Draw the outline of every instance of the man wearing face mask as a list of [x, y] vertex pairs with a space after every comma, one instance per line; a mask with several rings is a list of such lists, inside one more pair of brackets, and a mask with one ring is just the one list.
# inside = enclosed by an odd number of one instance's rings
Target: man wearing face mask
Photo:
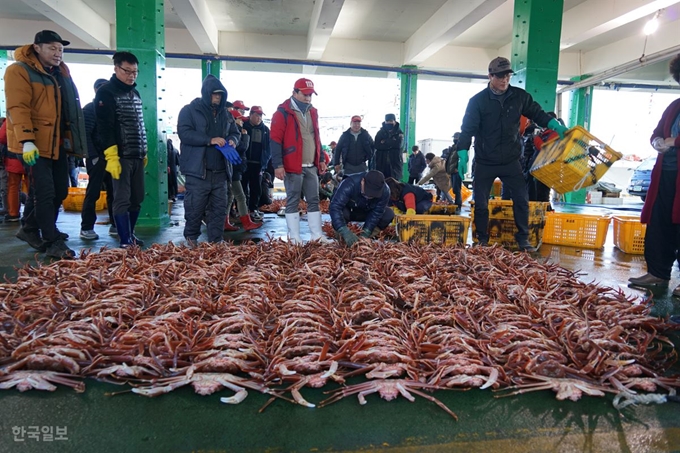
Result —
[[308, 212], [308, 223], [311, 240], [328, 241], [323, 234], [321, 226], [321, 213], [319, 209], [319, 174], [326, 172], [327, 163], [322, 155], [318, 121], [318, 113], [311, 103], [312, 94], [316, 94], [313, 81], [302, 77], [295, 82], [292, 97], [280, 104], [272, 117], [271, 128], [271, 142], [272, 160], [276, 177], [284, 181], [286, 196], [285, 214], [289, 240], [295, 244], [301, 244], [300, 229], [299, 202], [303, 194], [307, 202]]
[[[200, 98], [195, 99], [181, 110], [178, 117], [178, 134], [181, 142], [180, 165], [181, 172], [186, 176], [184, 205], [185, 211], [185, 222], [184, 237], [190, 246], [196, 245], [201, 232], [201, 222], [208, 207], [207, 228], [208, 242], [222, 242], [225, 220], [228, 216], [227, 203], [227, 184], [231, 177], [231, 164], [217, 147], [223, 147], [228, 143], [233, 149], [238, 145], [241, 134], [235, 123], [232, 115], [226, 108], [227, 91], [219, 79], [209, 74], [203, 81]], [[241, 163], [235, 148], [238, 159], [234, 158], [233, 163]]]
[[475, 196], [474, 217], [477, 237], [480, 245], [487, 245], [489, 240], [488, 227], [489, 214], [488, 209], [488, 200], [493, 183], [497, 176], [512, 194], [514, 219], [518, 231], [515, 237], [520, 251], [536, 251], [528, 241], [529, 233], [528, 227], [529, 207], [528, 194], [520, 160], [522, 153], [520, 129], [520, 119], [523, 115], [541, 126], [554, 129], [562, 139], [567, 128], [549, 116], [533, 98], [525, 90], [510, 85], [510, 78], [513, 72], [509, 59], [498, 57], [490, 62], [488, 69], [489, 84], [486, 88], [470, 99], [466, 111], [457, 148], [459, 153], [464, 152], [466, 156], [472, 141], [475, 136], [475, 165], [473, 187]]
[[402, 181], [403, 169], [403, 163], [402, 148], [404, 135], [401, 130], [394, 114], [386, 114], [382, 127], [376, 135], [375, 140], [376, 153], [375, 154], [375, 169], [383, 173], [386, 178], [391, 177], [398, 181]]
[[34, 43], [17, 48], [14, 54], [16, 62], [8, 67], [5, 74], [5, 91], [7, 103], [7, 138], [9, 151], [21, 156], [28, 169], [30, 189], [22, 220], [22, 226], [16, 237], [50, 257], [59, 258], [72, 258], [76, 255], [64, 242], [67, 236], [56, 228], [56, 222], [60, 206], [67, 195], [69, 183], [67, 153], [84, 157], [87, 150], [84, 122], [78, 93], [67, 66], [62, 60], [64, 48], [70, 44], [53, 31], [43, 30], [35, 35]]

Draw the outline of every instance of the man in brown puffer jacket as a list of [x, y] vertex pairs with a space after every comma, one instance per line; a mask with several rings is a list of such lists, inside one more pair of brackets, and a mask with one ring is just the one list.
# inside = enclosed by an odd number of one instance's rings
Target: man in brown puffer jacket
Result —
[[71, 78], [68, 68], [62, 61], [64, 46], [70, 44], [53, 31], [43, 30], [35, 35], [34, 43], [15, 49], [15, 62], [7, 68], [5, 75], [5, 89], [7, 104], [7, 131], [9, 151], [20, 155], [29, 169], [30, 192], [22, 220], [22, 226], [16, 236], [49, 257], [60, 258], [74, 258], [76, 253], [64, 243], [67, 236], [59, 231], [56, 226], [59, 208], [68, 193], [69, 178], [68, 173], [67, 153], [85, 158], [86, 146], [83, 117], [77, 90]]

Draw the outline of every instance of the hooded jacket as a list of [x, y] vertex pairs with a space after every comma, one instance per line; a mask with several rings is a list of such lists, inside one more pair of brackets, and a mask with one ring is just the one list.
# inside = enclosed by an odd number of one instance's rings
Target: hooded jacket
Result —
[[[231, 115], [226, 109], [227, 91], [222, 83], [212, 75], [208, 75], [203, 82], [200, 98], [196, 98], [189, 104], [183, 107], [178, 116], [178, 134], [181, 142], [180, 147], [180, 169], [183, 174], [204, 179], [207, 175], [207, 165], [206, 156], [208, 148], [216, 148], [209, 143], [214, 136], [224, 137], [227, 142], [231, 140], [238, 146], [240, 139], [240, 133]], [[213, 114], [211, 99], [212, 93], [217, 90], [223, 90], [223, 95], [215, 117]], [[210, 130], [220, 130], [220, 135], [211, 135]], [[227, 173], [231, 175], [231, 166], [227, 163]]]
[[362, 194], [361, 189], [361, 182], [367, 172], [363, 172], [345, 176], [334, 193], [329, 207], [329, 211], [333, 228], [337, 231], [348, 223], [344, 219], [343, 212], [344, 208], [363, 211], [367, 213], [366, 219], [363, 228], [364, 230], [373, 231], [382, 217], [390, 199], [390, 190], [388, 185], [384, 184], [382, 197], [369, 199]]
[[62, 99], [62, 93], [55, 77], [49, 74], [42, 65], [33, 49], [33, 45], [29, 44], [16, 49], [14, 54], [16, 62], [10, 65], [5, 71], [5, 92], [7, 104], [8, 138], [8, 150], [18, 154], [23, 154], [23, 142], [32, 141], [38, 149], [41, 157], [58, 160], [60, 151], [60, 146], [70, 154], [85, 157], [87, 150], [84, 121], [77, 89], [73, 82], [67, 65], [63, 62], [57, 67], [63, 81], [67, 99]]
[[427, 166], [431, 169], [428, 172], [417, 184], [422, 185], [431, 179], [434, 179], [435, 184], [440, 190], [448, 192], [451, 187], [450, 184], [450, 177], [446, 172], [444, 159], [436, 155]]
[[[284, 170], [288, 173], [298, 174], [302, 174], [302, 165], [303, 141], [297, 117], [291, 105], [293, 101], [289, 98], [281, 104], [278, 107], [272, 118], [271, 127], [271, 142], [272, 164], [275, 169], [283, 166]], [[318, 120], [318, 110], [310, 105], [309, 110], [312, 121], [314, 133], [315, 150], [314, 165], [319, 168], [321, 156], [321, 147]]]
[[531, 96], [527, 91], [517, 87], [509, 86], [502, 100], [498, 99], [488, 86], [471, 98], [466, 109], [457, 150], [469, 150], [473, 136], [475, 139], [475, 163], [485, 165], [505, 165], [519, 160], [522, 154], [522, 138], [520, 134], [520, 124], [522, 115], [532, 120], [541, 127], [546, 127], [551, 118]]

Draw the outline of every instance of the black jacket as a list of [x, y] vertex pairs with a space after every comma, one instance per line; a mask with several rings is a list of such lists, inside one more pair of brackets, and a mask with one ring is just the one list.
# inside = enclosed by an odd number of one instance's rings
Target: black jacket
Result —
[[363, 172], [350, 175], [346, 175], [336, 190], [331, 201], [329, 209], [332, 225], [336, 231], [347, 225], [343, 215], [343, 211], [346, 206], [351, 210], [361, 210], [368, 213], [364, 224], [363, 229], [371, 231], [375, 228], [382, 217], [390, 199], [390, 188], [384, 183], [383, 193], [381, 198], [367, 199], [361, 192], [361, 181], [367, 172]]
[[103, 152], [96, 128], [96, 116], [94, 104], [95, 103], [91, 102], [82, 107], [83, 113], [87, 147], [87, 158], [91, 161], [96, 158], [103, 157]]
[[404, 213], [407, 209], [404, 200], [405, 195], [410, 193], [414, 194], [415, 198], [415, 202], [416, 206], [423, 201], [432, 201], [432, 194], [428, 192], [419, 186], [411, 184], [405, 184], [398, 200], [392, 200], [392, 204]]
[[382, 127], [377, 133], [375, 139], [375, 146], [376, 150], [381, 151], [397, 150], [401, 151], [403, 142], [404, 134], [401, 130], [398, 121], [390, 131], [385, 126], [386, 122], [383, 122]]
[[[245, 121], [243, 127], [251, 138], [251, 141], [246, 153], [248, 163], [254, 164], [259, 163], [263, 171], [267, 169], [268, 164], [271, 159], [270, 138], [270, 129], [263, 123], [261, 123], [257, 126], [253, 126], [249, 121]], [[252, 141], [252, 138], [255, 130], [259, 130], [261, 134], [261, 144], [257, 144]]]
[[98, 89], [95, 96], [96, 127], [101, 143], [102, 149], [105, 150], [114, 145], [118, 146], [119, 157], [143, 159], [147, 153], [147, 138], [143, 116], [142, 102], [139, 93], [135, 88], [136, 84], [131, 86], [119, 81], [114, 74], [109, 81]]
[[488, 87], [471, 98], [468, 104], [464, 118], [458, 145], [458, 150], [469, 150], [473, 136], [475, 139], [474, 159], [477, 164], [486, 165], [504, 165], [520, 159], [522, 152], [521, 137], [519, 132], [520, 118], [522, 114], [544, 128], [551, 118], [531, 96], [525, 90], [510, 85], [502, 101], [496, 98]]
[[408, 167], [409, 177], [419, 179], [422, 173], [427, 166], [424, 155], [421, 151], [417, 153], [413, 153], [409, 156], [408, 161]]
[[356, 139], [356, 146], [354, 146], [355, 138], [350, 128], [343, 133], [338, 141], [334, 152], [332, 165], [340, 165], [341, 163], [348, 163], [352, 165], [359, 165], [363, 163], [367, 163], [373, 156], [375, 145], [371, 135], [362, 127]]
[[247, 134], [241, 134], [240, 141], [236, 149], [238, 152], [242, 162], [241, 164], [232, 165], [233, 170], [232, 181], [238, 181], [242, 180], [242, 175], [247, 170], [248, 164], [247, 157], [247, 153], [250, 143], [250, 136]]
[[[218, 136], [232, 141], [238, 145], [240, 138], [240, 133], [231, 115], [226, 109], [226, 103], [227, 91], [219, 80], [212, 75], [208, 75], [203, 83], [201, 91], [202, 97], [194, 99], [191, 103], [182, 108], [178, 117], [178, 133], [180, 140], [180, 169], [183, 174], [205, 179], [208, 166], [209, 153], [221, 153], [210, 142], [212, 138]], [[213, 110], [211, 106], [211, 96], [214, 90], [224, 90], [220, 106], [217, 109], [217, 115], [213, 116]], [[231, 165], [224, 159], [227, 172], [231, 178]]]

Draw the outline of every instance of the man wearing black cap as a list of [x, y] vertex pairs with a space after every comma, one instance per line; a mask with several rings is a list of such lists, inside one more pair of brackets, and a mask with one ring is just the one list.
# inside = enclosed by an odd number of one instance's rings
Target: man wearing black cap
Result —
[[364, 221], [363, 230], [360, 236], [366, 238], [370, 237], [376, 227], [381, 230], [389, 226], [394, 217], [393, 210], [387, 208], [390, 197], [390, 190], [382, 173], [376, 170], [372, 170], [367, 172], [354, 174], [346, 176], [336, 190], [330, 204], [329, 210], [333, 227], [350, 247], [360, 238], [351, 231], [347, 225], [349, 221]]
[[490, 62], [488, 70], [488, 86], [469, 100], [463, 122], [458, 147], [459, 152], [469, 150], [473, 137], [475, 137], [475, 170], [473, 184], [475, 198], [474, 217], [477, 237], [480, 245], [487, 245], [489, 240], [488, 227], [488, 200], [494, 180], [498, 177], [512, 194], [514, 219], [518, 231], [515, 236], [520, 250], [535, 251], [534, 247], [529, 243], [528, 216], [528, 194], [520, 160], [522, 152], [520, 130], [520, 116], [525, 116], [541, 126], [554, 129], [562, 138], [567, 129], [549, 116], [541, 107], [525, 90], [510, 85], [510, 77], [514, 72], [508, 59], [498, 56]]
[[81, 158], [85, 156], [86, 142], [83, 116], [78, 93], [66, 64], [62, 61], [64, 46], [70, 44], [53, 31], [43, 30], [35, 35], [34, 43], [17, 48], [14, 53], [16, 62], [8, 67], [5, 74], [5, 91], [7, 103], [7, 130], [9, 150], [22, 156], [24, 163], [29, 169], [30, 191], [22, 220], [22, 227], [17, 234], [18, 238], [50, 257], [59, 258], [72, 258], [76, 255], [64, 242], [67, 236], [57, 230], [56, 223], [60, 206], [67, 195], [69, 183], [67, 153]]
[[[106, 161], [96, 127], [96, 118], [94, 102], [90, 102], [83, 107], [88, 151], [86, 166], [89, 178], [81, 214], [81, 226], [80, 237], [85, 240], [96, 240], [100, 236], [93, 230], [97, 218], [96, 213], [96, 203], [100, 196], [100, 192], [103, 184], [105, 185], [107, 197], [107, 207], [111, 224], [108, 234], [117, 235], [113, 213], [113, 206], [114, 196], [112, 180], [110, 173], [106, 172]], [[94, 84], [95, 95], [101, 86], [107, 83], [108, 79], [97, 79]]]
[[377, 133], [375, 139], [375, 145], [376, 149], [375, 158], [375, 169], [382, 172], [385, 177], [392, 177], [398, 181], [402, 181], [403, 169], [403, 159], [402, 150], [404, 134], [401, 130], [394, 114], [385, 114], [385, 120], [382, 124], [382, 128]]

